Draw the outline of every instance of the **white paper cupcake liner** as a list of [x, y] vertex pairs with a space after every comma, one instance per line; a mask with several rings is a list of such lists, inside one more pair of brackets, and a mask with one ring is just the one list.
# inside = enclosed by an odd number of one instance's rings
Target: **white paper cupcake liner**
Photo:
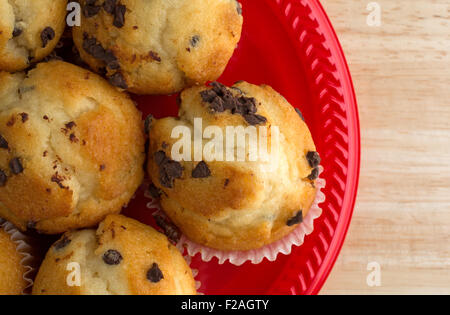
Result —
[[34, 261], [34, 257], [31, 253], [31, 247], [26, 243], [27, 237], [23, 234], [11, 223], [0, 218], [0, 229], [2, 229], [9, 234], [11, 239], [16, 245], [17, 252], [23, 257], [20, 262], [23, 267], [24, 267], [25, 271], [23, 275], [23, 278], [27, 284], [25, 288], [22, 292], [22, 294], [27, 294], [28, 290], [33, 286], [33, 282], [32, 277], [36, 269], [33, 266]]
[[182, 254], [188, 264], [191, 268], [192, 272], [195, 282], [196, 289], [197, 291], [197, 295], [203, 295], [205, 294], [200, 291], [199, 291], [202, 285], [200, 281], [196, 279], [199, 274], [199, 271], [196, 269], [191, 267], [192, 258], [188, 255], [185, 255], [183, 250]]
[[[280, 253], [286, 255], [290, 254], [293, 246], [299, 246], [303, 244], [305, 237], [313, 232], [314, 228], [314, 220], [320, 217], [322, 213], [322, 208], [318, 205], [325, 201], [325, 196], [322, 190], [326, 185], [326, 181], [319, 176], [315, 183], [317, 190], [316, 197], [307, 215], [294, 231], [278, 241], [255, 250], [243, 251], [224, 251], [211, 248], [193, 242], [184, 235], [182, 235], [177, 245], [182, 253], [186, 249], [189, 256], [193, 256], [200, 254], [203, 261], [207, 262], [216, 257], [221, 265], [227, 261], [234, 265], [239, 266], [249, 261], [255, 264], [260, 264], [265, 257], [270, 261], [275, 261]], [[147, 192], [145, 196], [151, 200], [147, 204], [147, 208], [151, 210], [157, 210], [160, 215], [165, 215], [161, 209], [158, 201], [153, 199]], [[323, 167], [319, 166], [319, 174], [323, 173]]]

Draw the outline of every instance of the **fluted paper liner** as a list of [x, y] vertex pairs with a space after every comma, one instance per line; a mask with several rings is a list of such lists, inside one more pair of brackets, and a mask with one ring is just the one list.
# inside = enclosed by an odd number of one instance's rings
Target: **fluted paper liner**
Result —
[[[321, 216], [322, 210], [319, 205], [325, 201], [325, 194], [321, 191], [326, 185], [326, 181], [319, 177], [315, 182], [317, 189], [316, 197], [307, 215], [295, 230], [280, 240], [271, 244], [261, 247], [262, 248], [246, 251], [226, 251], [210, 248], [191, 241], [184, 235], [182, 235], [177, 245], [181, 252], [187, 251], [188, 255], [193, 256], [200, 254], [203, 261], [208, 262], [213, 258], [216, 257], [221, 265], [228, 260], [231, 264], [239, 266], [250, 260], [254, 264], [260, 264], [265, 257], [270, 261], [275, 261], [280, 253], [288, 256], [292, 250], [292, 246], [299, 246], [303, 244], [305, 237], [313, 232], [314, 228], [314, 220]], [[146, 197], [153, 199], [146, 205], [150, 209], [158, 209], [160, 214], [164, 214], [160, 207], [159, 203], [146, 193]], [[323, 171], [323, 167], [320, 165], [320, 175]]]
[[16, 249], [19, 254], [23, 257], [20, 262], [23, 267], [24, 267], [25, 271], [23, 275], [23, 278], [27, 284], [26, 288], [21, 292], [26, 295], [33, 285], [32, 275], [35, 270], [33, 266], [34, 258], [31, 253], [31, 247], [27, 243], [27, 237], [23, 234], [11, 223], [0, 218], [0, 229], [3, 229], [6, 233], [10, 235], [10, 239], [16, 244]]

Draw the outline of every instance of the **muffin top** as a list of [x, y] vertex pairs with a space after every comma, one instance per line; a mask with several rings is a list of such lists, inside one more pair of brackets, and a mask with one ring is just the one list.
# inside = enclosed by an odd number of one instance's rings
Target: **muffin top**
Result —
[[105, 73], [113, 85], [138, 94], [170, 94], [182, 90], [184, 87], [217, 79], [223, 72], [236, 47], [241, 35], [243, 20], [240, 4], [235, 0], [147, 0], [96, 1], [82, 0], [83, 11], [81, 25], [73, 29], [74, 41], [84, 61], [97, 71]]
[[25, 267], [21, 264], [22, 256], [17, 250], [17, 245], [11, 239], [10, 235], [0, 227], [0, 295], [18, 295], [22, 294], [28, 283], [23, 278], [25, 271]]
[[[193, 241], [211, 247], [224, 250], [246, 250], [258, 248], [278, 240], [294, 229], [308, 213], [316, 194], [314, 182], [318, 175], [319, 157], [309, 130], [299, 113], [279, 94], [268, 86], [257, 86], [241, 81], [230, 88], [214, 82], [212, 87], [196, 87], [181, 92], [179, 118], [166, 118], [153, 121], [149, 129], [150, 145], [148, 161], [148, 171], [154, 184], [159, 191], [162, 207], [175, 224]], [[203, 156], [199, 160], [194, 137], [196, 132], [204, 136], [197, 143]], [[185, 135], [182, 130], [188, 131], [188, 148], [181, 146]], [[214, 153], [222, 142], [223, 153], [215, 157]], [[264, 148], [270, 153], [267, 160], [263, 157]], [[239, 142], [239, 134], [244, 135], [245, 142]], [[258, 140], [252, 147], [250, 138]], [[259, 153], [252, 159], [252, 150]], [[234, 130], [229, 136], [228, 131], [231, 126]]]
[[145, 157], [143, 125], [141, 115], [127, 94], [119, 92], [99, 76], [76, 66], [58, 61], [40, 64], [28, 73], [0, 73], [0, 215], [13, 223], [21, 229], [33, 228], [43, 233], [61, 233], [70, 229], [94, 226], [108, 214], [119, 212], [128, 202], [143, 179], [142, 167]]
[[[195, 285], [191, 270], [180, 253], [168, 240], [165, 236], [148, 226], [126, 217], [118, 215], [109, 215], [100, 225], [97, 231], [93, 230], [85, 230], [73, 232], [68, 232], [50, 248], [40, 269], [33, 288], [33, 294], [105, 295], [171, 295], [196, 294]], [[76, 280], [70, 270], [79, 270], [79, 280], [78, 287]]]
[[39, 61], [51, 53], [57, 44], [64, 30], [66, 23], [66, 12], [67, 0], [38, 0], [40, 1], [28, 0], [23, 1], [15, 0], [2, 0], [0, 4], [0, 70], [13, 72], [22, 70], [26, 68], [33, 62]]

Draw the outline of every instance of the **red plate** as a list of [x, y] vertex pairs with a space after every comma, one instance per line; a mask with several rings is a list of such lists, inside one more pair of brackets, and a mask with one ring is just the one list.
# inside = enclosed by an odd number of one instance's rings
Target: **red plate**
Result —
[[[209, 263], [202, 262], [199, 255], [193, 258], [192, 267], [199, 270], [198, 280], [202, 283], [200, 291], [206, 294], [317, 294], [331, 270], [342, 246], [352, 215], [359, 176], [360, 146], [358, 113], [352, 82], [342, 50], [334, 31], [323, 9], [317, 0], [241, 0], [245, 20], [242, 39], [237, 50], [220, 82], [229, 85], [239, 80], [245, 80], [251, 83], [271, 85], [302, 111], [322, 157], [322, 164], [325, 170], [322, 176], [328, 182], [324, 192], [327, 199], [322, 205], [323, 215], [315, 221], [315, 231], [307, 237], [302, 247], [295, 247], [291, 255], [280, 255], [275, 262], [264, 261], [258, 265], [247, 263], [239, 267], [226, 263], [220, 266], [215, 258]], [[140, 108], [146, 115], [150, 113], [158, 118], [177, 114], [176, 96], [136, 97]], [[137, 197], [124, 213], [149, 224], [155, 223], [145, 205], [146, 201], [140, 192]]]

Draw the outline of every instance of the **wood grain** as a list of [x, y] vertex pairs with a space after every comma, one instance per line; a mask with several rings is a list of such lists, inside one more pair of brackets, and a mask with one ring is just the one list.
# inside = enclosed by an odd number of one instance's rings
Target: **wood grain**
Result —
[[[345, 52], [353, 77], [359, 105], [362, 143], [362, 164], [360, 186], [353, 220], [341, 254], [321, 294], [450, 294], [450, 0], [377, 0], [382, 10], [382, 23], [380, 27], [369, 27], [366, 22], [368, 14], [367, 5], [372, 1], [354, 0], [321, 0], [337, 32]], [[368, 262], [378, 262], [381, 266], [381, 287], [368, 287], [366, 280], [368, 275], [367, 266]]]

